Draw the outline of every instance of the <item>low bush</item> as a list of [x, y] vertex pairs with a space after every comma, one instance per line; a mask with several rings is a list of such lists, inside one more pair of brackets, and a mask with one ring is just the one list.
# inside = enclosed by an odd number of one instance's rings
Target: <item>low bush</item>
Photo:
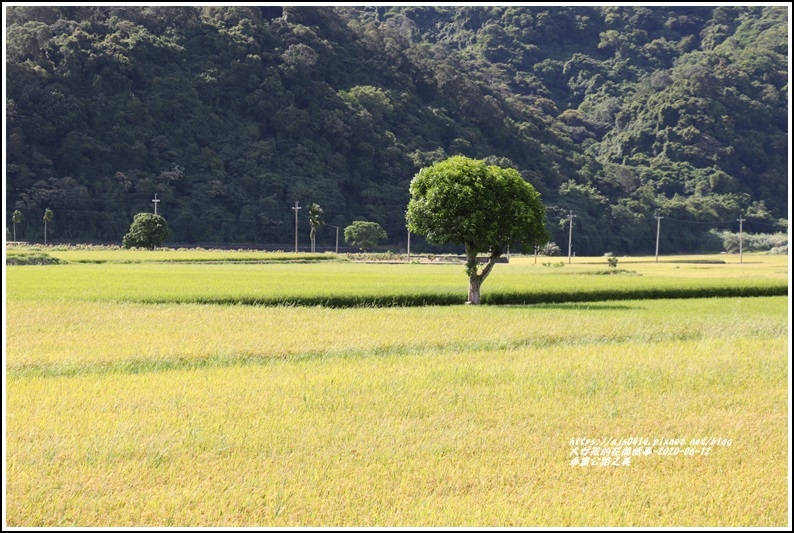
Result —
[[30, 253], [20, 253], [8, 254], [6, 260], [6, 265], [47, 265], [64, 264], [66, 262], [57, 258], [49, 256], [48, 254], [39, 252], [34, 252]]

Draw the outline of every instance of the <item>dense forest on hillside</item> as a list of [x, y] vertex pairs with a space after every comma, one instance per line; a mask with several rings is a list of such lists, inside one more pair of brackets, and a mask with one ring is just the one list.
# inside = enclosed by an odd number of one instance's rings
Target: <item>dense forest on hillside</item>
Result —
[[[422, 7], [228, 7], [6, 6], [6, 226], [16, 208], [24, 215], [16, 230], [18, 240], [42, 240], [42, 212], [50, 207], [49, 241], [120, 243], [136, 212], [151, 211], [156, 193], [174, 243], [229, 243], [290, 246], [294, 239], [294, 204], [318, 203], [328, 224], [344, 227], [356, 220], [377, 221], [386, 230], [390, 249], [405, 248], [408, 183], [420, 168], [459, 153], [517, 169], [542, 195], [552, 240], [567, 248], [569, 212], [575, 214], [573, 247], [580, 254], [653, 252], [658, 212], [663, 217], [660, 248], [663, 253], [715, 250], [713, 230], [738, 230], [737, 218], [744, 217], [744, 231], [763, 233], [788, 230], [788, 9], [782, 6], [688, 7]], [[333, 247], [337, 230], [327, 224], [317, 232], [317, 248]], [[301, 247], [308, 247], [309, 223], [301, 211]]]

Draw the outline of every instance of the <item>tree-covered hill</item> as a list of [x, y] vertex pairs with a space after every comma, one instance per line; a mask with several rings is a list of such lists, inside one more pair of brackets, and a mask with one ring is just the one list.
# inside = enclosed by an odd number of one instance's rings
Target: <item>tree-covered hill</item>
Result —
[[[661, 247], [666, 253], [708, 249], [710, 229], [735, 230], [740, 214], [746, 219], [744, 231], [771, 232], [784, 228], [788, 209], [788, 7], [423, 7], [208, 7], [6, 6], [7, 79], [6, 211], [21, 210], [24, 221], [16, 226], [18, 240], [42, 239], [41, 213], [48, 207], [56, 214], [48, 229], [50, 240], [120, 242], [136, 212], [152, 210], [154, 194], [171, 230], [171, 242], [282, 244], [294, 242], [294, 203], [321, 205], [326, 223], [344, 227], [356, 220], [377, 221], [387, 231], [391, 248], [404, 247], [408, 183], [419, 169], [456, 153], [514, 167], [542, 194], [553, 240], [567, 243], [569, 212], [575, 213], [574, 248], [580, 254], [650, 252], [655, 247], [656, 215], [664, 216]], [[317, 246], [334, 246], [335, 229], [325, 226], [317, 232]], [[302, 218], [301, 242], [308, 246], [309, 223]]]

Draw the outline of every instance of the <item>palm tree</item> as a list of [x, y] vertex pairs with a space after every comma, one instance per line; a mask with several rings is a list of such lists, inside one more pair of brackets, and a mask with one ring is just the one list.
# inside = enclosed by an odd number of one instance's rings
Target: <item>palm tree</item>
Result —
[[15, 243], [16, 241], [16, 235], [15, 230], [16, 224], [21, 223], [22, 219], [22, 214], [19, 210], [15, 210], [12, 215], [13, 233], [13, 239]]
[[47, 208], [44, 213], [43, 219], [44, 221], [45, 226], [44, 237], [44, 244], [46, 245], [47, 230], [47, 226], [48, 222], [52, 221], [54, 215], [51, 209]]
[[317, 228], [322, 225], [322, 218], [323, 210], [317, 203], [313, 203], [308, 206], [308, 215], [311, 228], [310, 232], [311, 246], [311, 252], [315, 253], [315, 240]]

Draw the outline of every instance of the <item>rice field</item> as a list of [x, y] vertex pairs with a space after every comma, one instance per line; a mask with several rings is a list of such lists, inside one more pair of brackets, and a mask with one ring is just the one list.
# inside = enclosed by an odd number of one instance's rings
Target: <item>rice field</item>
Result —
[[[54, 299], [156, 303], [182, 303], [322, 305], [328, 307], [448, 304], [464, 303], [466, 299], [467, 282], [462, 265], [434, 264], [371, 264], [348, 262], [287, 264], [279, 260], [270, 263], [238, 264], [234, 260], [217, 263], [170, 263], [174, 253], [166, 252], [160, 262], [127, 263], [123, 261], [99, 264], [81, 262], [45, 267], [10, 267], [7, 272], [8, 280], [7, 295], [8, 299], [50, 300]], [[496, 266], [482, 288], [483, 303], [516, 304], [644, 298], [743, 295], [784, 295], [788, 293], [786, 256], [757, 256], [756, 262], [744, 264], [671, 263], [637, 262], [629, 264], [617, 274], [602, 275], [610, 272], [604, 258], [578, 259], [578, 263], [559, 267], [545, 267], [529, 258], [516, 258], [509, 264]], [[68, 252], [51, 253], [61, 260]], [[228, 257], [228, 252], [220, 252], [221, 257]], [[159, 252], [131, 252], [137, 254]]]
[[[780, 527], [789, 524], [788, 296], [619, 300], [521, 305], [370, 306], [240, 305], [274, 292], [284, 295], [353, 293], [367, 296], [406, 292], [466, 294], [462, 267], [442, 265], [124, 263], [116, 262], [6, 268], [6, 479], [5, 518], [7, 526], [326, 526], [601, 526]], [[760, 256], [748, 264], [620, 262], [637, 275], [589, 275], [605, 266], [585, 262], [560, 268], [535, 265], [530, 257], [497, 266], [482, 291], [520, 292], [548, 284], [573, 293], [616, 280], [663, 284], [691, 280], [772, 284], [787, 280], [787, 258]]]
[[90, 263], [94, 264], [113, 263], [124, 263], [169, 262], [167, 263], [226, 262], [238, 263], [253, 262], [336, 261], [343, 260], [342, 256], [328, 253], [315, 253], [269, 252], [253, 250], [217, 250], [172, 248], [155, 250], [135, 249], [126, 249], [115, 247], [38, 246], [34, 245], [28, 246], [24, 245], [6, 249], [7, 256], [15, 256], [36, 253], [43, 253], [70, 263]]

